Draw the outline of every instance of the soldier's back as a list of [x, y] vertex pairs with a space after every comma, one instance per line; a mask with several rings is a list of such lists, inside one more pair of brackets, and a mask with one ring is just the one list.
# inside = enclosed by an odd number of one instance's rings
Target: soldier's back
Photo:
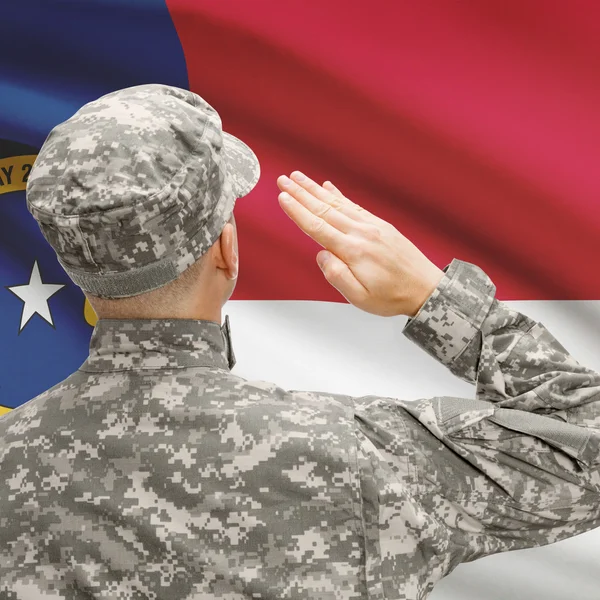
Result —
[[163, 351], [158, 343], [133, 331], [114, 352], [96, 333], [97, 346], [81, 369], [58, 385], [0, 419], [0, 599], [27, 598], [260, 598], [363, 598], [362, 567], [364, 563], [360, 508], [360, 483], [355, 476], [356, 452], [352, 403], [348, 397], [300, 392], [289, 392], [267, 382], [247, 381], [228, 371], [223, 347], [211, 347], [213, 328], [205, 324], [211, 335], [190, 338], [191, 342]]

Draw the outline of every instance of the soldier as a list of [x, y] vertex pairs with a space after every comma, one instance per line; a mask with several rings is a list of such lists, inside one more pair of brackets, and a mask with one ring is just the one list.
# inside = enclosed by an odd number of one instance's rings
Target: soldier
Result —
[[0, 598], [223, 599], [422, 600], [457, 564], [495, 553], [556, 542], [600, 525], [600, 375], [578, 363], [543, 325], [497, 301], [493, 281], [476, 265], [455, 259], [441, 271], [392, 226], [355, 204], [330, 184], [321, 186], [299, 173], [279, 178], [281, 207], [298, 226], [325, 248], [317, 255], [326, 278], [354, 305], [376, 315], [407, 315], [403, 333], [459, 377], [475, 385], [476, 398], [439, 397], [417, 401], [286, 390], [273, 383], [245, 380], [230, 372], [235, 362], [227, 316], [222, 326], [221, 309], [234, 290], [239, 264], [233, 204], [253, 189], [259, 177], [258, 159], [244, 143], [223, 132], [218, 113], [195, 93], [161, 85], [144, 85], [111, 93], [87, 105], [49, 134], [32, 171], [27, 190], [28, 206], [70, 277], [86, 294], [99, 317], [84, 365], [69, 378], [0, 419]]

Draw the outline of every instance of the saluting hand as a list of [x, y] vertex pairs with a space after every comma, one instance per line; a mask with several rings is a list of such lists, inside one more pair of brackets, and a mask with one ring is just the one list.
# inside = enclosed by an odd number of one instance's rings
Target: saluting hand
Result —
[[278, 198], [282, 209], [298, 226], [301, 230], [326, 249], [317, 253], [317, 261], [329, 283], [339, 291], [351, 304], [369, 313], [384, 316], [403, 315], [413, 317], [442, 279], [444, 272], [433, 263], [411, 242], [392, 225], [372, 214], [346, 197], [330, 182], [326, 182], [321, 186], [296, 170], [291, 175], [291, 179], [281, 175], [276, 182], [282, 191]]

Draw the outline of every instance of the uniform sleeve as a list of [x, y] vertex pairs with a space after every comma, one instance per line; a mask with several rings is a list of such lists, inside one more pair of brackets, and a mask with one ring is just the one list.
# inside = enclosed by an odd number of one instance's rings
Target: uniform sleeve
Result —
[[446, 531], [454, 557], [452, 562], [464, 562], [497, 552], [548, 544], [600, 526], [600, 374], [578, 363], [542, 324], [512, 309], [495, 298], [495, 285], [479, 267], [456, 259], [444, 269], [445, 276], [416, 316], [407, 322], [402, 333], [460, 378], [475, 384], [475, 398], [440, 397], [400, 403], [403, 425], [406, 429], [414, 474], [412, 489], [416, 498]]

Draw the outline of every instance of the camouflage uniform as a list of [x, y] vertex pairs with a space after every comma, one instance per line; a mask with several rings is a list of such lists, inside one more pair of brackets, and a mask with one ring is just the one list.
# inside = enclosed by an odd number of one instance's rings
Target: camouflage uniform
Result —
[[478, 266], [455, 259], [444, 269], [445, 276], [414, 318], [407, 321], [402, 333], [461, 378], [475, 384], [475, 399], [440, 397], [410, 401], [280, 389], [275, 383], [247, 380], [230, 373], [235, 362], [227, 317], [224, 322], [177, 320], [100, 320], [93, 333], [89, 357], [75, 374], [0, 420], [0, 599], [7, 600], [43, 598], [206, 599], [416, 600], [426, 598], [435, 583], [461, 563], [499, 552], [548, 544], [600, 526], [600, 374], [580, 365], [542, 325], [496, 300], [494, 284]]

